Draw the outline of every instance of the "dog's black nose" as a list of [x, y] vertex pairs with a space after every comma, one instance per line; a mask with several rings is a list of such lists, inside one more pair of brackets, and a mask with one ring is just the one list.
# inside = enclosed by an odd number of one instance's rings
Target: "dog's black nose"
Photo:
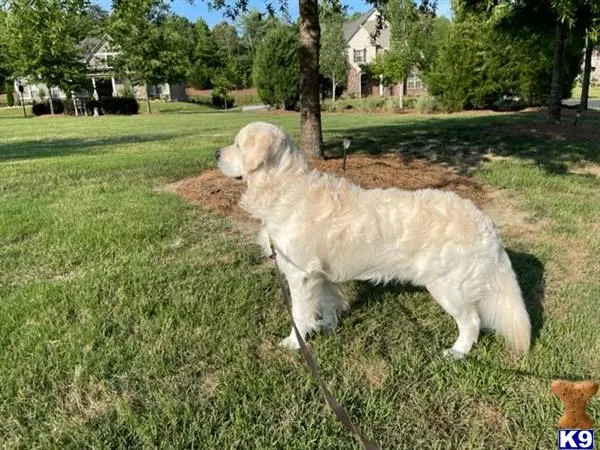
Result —
[[220, 157], [221, 153], [218, 149], [218, 151], [216, 151], [215, 155], [215, 159], [217, 159], [217, 161]]

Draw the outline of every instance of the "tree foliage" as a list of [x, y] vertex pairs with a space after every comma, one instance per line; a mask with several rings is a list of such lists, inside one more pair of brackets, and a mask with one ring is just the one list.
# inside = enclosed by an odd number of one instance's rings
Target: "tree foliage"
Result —
[[163, 1], [153, 0], [115, 0], [113, 4], [113, 11], [109, 34], [119, 49], [119, 53], [114, 62], [115, 69], [135, 84], [147, 85], [157, 85], [167, 82], [175, 82], [183, 80], [189, 72], [189, 50], [186, 46], [185, 36], [180, 35], [182, 24], [169, 10], [169, 5]]
[[[544, 8], [538, 3], [535, 9], [523, 11], [516, 16], [510, 8], [502, 6], [489, 9], [485, 7], [466, 7], [458, 1], [454, 20], [436, 55], [433, 63], [424, 75], [430, 93], [438, 97], [446, 108], [452, 110], [467, 108], [490, 108], [508, 98], [519, 98], [522, 103], [540, 105], [549, 101], [553, 74], [554, 34], [553, 12], [548, 6]], [[581, 35], [573, 33], [567, 37], [564, 50], [564, 83], [560, 95], [567, 96], [581, 65], [582, 47]]]
[[38, 80], [49, 87], [59, 87], [68, 93], [74, 88], [85, 83], [85, 67], [82, 60], [82, 50], [78, 45], [81, 34], [80, 26], [88, 4], [85, 0], [12, 0], [6, 2], [6, 25], [11, 33], [5, 33], [7, 52], [11, 59], [11, 68], [14, 75]]
[[286, 109], [291, 109], [295, 107], [298, 101], [300, 93], [299, 88], [299, 46], [297, 29], [291, 26], [279, 25], [270, 31], [258, 47], [253, 70], [253, 76], [255, 85], [262, 101], [271, 106], [282, 106]]
[[8, 17], [6, 12], [0, 9], [0, 92], [4, 92], [4, 86], [10, 79], [13, 71], [11, 67], [12, 59], [9, 53], [8, 39], [9, 39]]
[[189, 81], [195, 88], [202, 89], [206, 89], [212, 86], [211, 82], [214, 75], [215, 70], [221, 66], [220, 60], [217, 55], [217, 46], [214, 40], [209, 27], [204, 20], [200, 19], [194, 24], [195, 36], [195, 50], [192, 57], [192, 64], [189, 76]]
[[[417, 5], [413, 0], [400, 0], [396, 1], [390, 1], [380, 6], [382, 15], [389, 24], [390, 48], [377, 56], [369, 68], [372, 74], [381, 78], [384, 84], [399, 84], [403, 82], [411, 71], [417, 69], [423, 69], [427, 64], [425, 57], [429, 55], [426, 49], [431, 38], [434, 20], [434, 14], [421, 4]], [[401, 107], [402, 105], [402, 88], [399, 91]]]
[[[550, 55], [552, 62], [550, 69], [551, 80], [549, 85], [545, 85], [548, 89], [547, 97], [549, 118], [555, 121], [559, 121], [561, 116], [561, 100], [571, 89], [574, 78], [574, 73], [579, 71], [583, 54], [585, 32], [591, 19], [590, 6], [599, 0], [461, 0], [456, 3], [462, 11], [474, 11], [494, 19], [498, 29], [515, 37], [521, 37], [524, 30], [527, 30], [530, 34], [544, 36], [552, 35], [553, 46]], [[573, 48], [577, 48], [578, 58], [573, 56]]]
[[275, 16], [261, 13], [256, 9], [252, 9], [247, 13], [243, 15], [239, 18], [238, 25], [241, 31], [241, 42], [247, 52], [253, 60], [258, 47], [268, 32], [280, 23], [279, 19]]
[[338, 3], [330, 0], [322, 3], [320, 9], [320, 20], [322, 27], [320, 58], [320, 73], [332, 81], [332, 87], [333, 97], [335, 100], [335, 91], [337, 85], [346, 83], [349, 67], [348, 62], [347, 45], [343, 36], [344, 11]]

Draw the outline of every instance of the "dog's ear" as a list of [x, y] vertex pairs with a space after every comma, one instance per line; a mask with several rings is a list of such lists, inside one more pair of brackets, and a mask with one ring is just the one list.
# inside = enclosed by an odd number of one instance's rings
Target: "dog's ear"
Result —
[[271, 147], [273, 143], [272, 137], [268, 134], [263, 132], [264, 133], [257, 133], [250, 136], [246, 137], [243, 150], [244, 154], [244, 168], [247, 174], [254, 171], [260, 167], [263, 164], [267, 162], [270, 156]]

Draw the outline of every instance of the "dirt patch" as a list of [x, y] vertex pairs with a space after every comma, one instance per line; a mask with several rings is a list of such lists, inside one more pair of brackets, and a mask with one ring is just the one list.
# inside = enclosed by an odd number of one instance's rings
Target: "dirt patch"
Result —
[[578, 119], [577, 116], [577, 111], [572, 109], [563, 109], [562, 114], [562, 122], [558, 124], [546, 121], [541, 119], [536, 121], [500, 124], [495, 126], [489, 126], [488, 132], [505, 136], [522, 136], [533, 137], [537, 139], [560, 141], [589, 141], [598, 142], [600, 139], [600, 129], [597, 125], [597, 121], [600, 116], [599, 112], [593, 110], [583, 111]]
[[533, 213], [525, 211], [519, 208], [512, 199], [501, 191], [497, 191], [489, 194], [489, 202], [484, 206], [483, 210], [506, 235], [532, 238], [545, 226], [549, 224], [548, 220], [538, 218]]
[[[469, 198], [481, 207], [489, 202], [489, 194], [481, 184], [474, 180], [457, 174], [453, 170], [416, 159], [408, 161], [397, 155], [371, 156], [360, 155], [353, 155], [348, 157], [344, 172], [341, 159], [331, 159], [323, 161], [313, 161], [312, 166], [321, 171], [343, 177], [365, 188], [384, 188], [393, 187], [410, 190], [432, 188], [455, 192], [462, 197]], [[238, 221], [249, 221], [249, 217], [238, 205], [239, 200], [245, 189], [245, 182], [224, 177], [217, 169], [204, 172], [198, 176], [167, 185], [164, 190], [176, 193], [191, 202], [201, 205], [208, 210], [231, 218]]]
[[504, 428], [506, 425], [506, 420], [501, 410], [498, 406], [494, 405], [483, 399], [476, 399], [472, 406], [472, 412], [478, 423], [481, 421], [489, 428], [497, 432]]
[[358, 366], [360, 371], [370, 386], [376, 389], [381, 389], [384, 385], [389, 371], [388, 366], [386, 362], [382, 360], [366, 360], [360, 362]]
[[[582, 175], [592, 175], [598, 177], [600, 177], [600, 165], [594, 164], [591, 164], [587, 165], [573, 168], [569, 171], [572, 173]], [[600, 141], [600, 136], [599, 139]]]

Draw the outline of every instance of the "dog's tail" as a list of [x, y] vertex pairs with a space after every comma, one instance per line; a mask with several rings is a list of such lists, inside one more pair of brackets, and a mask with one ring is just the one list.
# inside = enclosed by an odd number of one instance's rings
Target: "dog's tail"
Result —
[[506, 251], [501, 248], [498, 263], [492, 276], [490, 284], [490, 291], [487, 297], [478, 302], [478, 307], [481, 324], [481, 328], [494, 330], [503, 336], [517, 352], [527, 352], [531, 342], [531, 322], [523, 300], [522, 294]]

